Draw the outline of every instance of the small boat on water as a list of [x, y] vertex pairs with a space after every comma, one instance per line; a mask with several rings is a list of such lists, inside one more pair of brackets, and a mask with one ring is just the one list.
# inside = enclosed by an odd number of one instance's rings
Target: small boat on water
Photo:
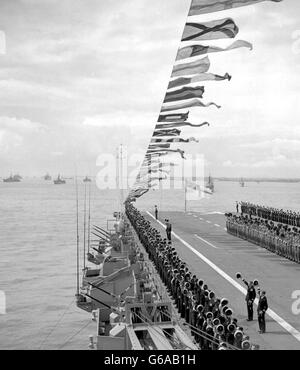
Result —
[[206, 185], [206, 189], [209, 189], [212, 194], [214, 191], [214, 186], [213, 177], [212, 179], [211, 175], [209, 175], [207, 184]]
[[56, 180], [54, 180], [54, 184], [64, 184], [67, 182], [65, 180], [60, 177], [60, 176], [59, 174]]
[[87, 175], [83, 180], [83, 182], [91, 182], [91, 180]]
[[48, 173], [44, 176], [44, 180], [46, 181], [50, 181], [52, 178]]
[[21, 176], [17, 174], [17, 175], [12, 176], [12, 175], [11, 173], [10, 177], [3, 179], [3, 182], [9, 183], [16, 182], [20, 182], [22, 178]]

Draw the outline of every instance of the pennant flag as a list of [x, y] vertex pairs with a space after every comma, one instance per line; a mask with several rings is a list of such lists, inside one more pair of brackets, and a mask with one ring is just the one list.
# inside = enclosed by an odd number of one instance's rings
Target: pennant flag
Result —
[[161, 161], [156, 161], [154, 158], [153, 160], [145, 158], [142, 164], [141, 168], [142, 168], [146, 166], [155, 165], [155, 166], [161, 163], [159, 162]]
[[147, 170], [148, 174], [160, 172], [162, 171], [159, 169], [154, 169], [150, 168], [149, 170], [148, 168], [148, 172]]
[[174, 102], [174, 101], [190, 99], [195, 98], [202, 98], [204, 93], [204, 86], [198, 86], [196, 87], [184, 87], [178, 90], [167, 92], [164, 101], [164, 103]]
[[150, 154], [151, 153], [158, 153], [162, 150], [164, 153], [165, 152], [176, 152], [180, 153], [181, 157], [184, 159], [185, 159], [184, 155], [184, 151], [180, 149], [163, 149], [159, 150], [159, 149], [155, 150], [151, 150]]
[[[261, 2], [266, 0], [217, 0], [219, 1], [213, 0], [193, 0], [191, 6], [189, 13], [189, 16], [203, 14], [220, 11], [238, 7], [250, 5]], [[269, 0], [267, 1], [279, 2], [283, 0], [281, 0]]]
[[162, 106], [161, 112], [165, 112], [170, 111], [182, 109], [193, 107], [207, 107], [213, 105], [217, 107], [217, 108], [221, 108], [222, 107], [212, 102], [205, 104], [200, 101], [202, 100], [197, 99], [193, 99], [186, 102], [174, 105], [168, 106]]
[[152, 138], [151, 141], [153, 143], [169, 143], [180, 142], [184, 142], [186, 143], [194, 141], [194, 142], [198, 142], [200, 141], [194, 138], [195, 137], [191, 137], [186, 139], [181, 138], [177, 138], [161, 139]]
[[153, 136], [179, 136], [181, 132], [180, 130], [176, 129], [170, 129], [166, 130], [155, 130], [153, 134]]
[[161, 163], [158, 165], [156, 165], [152, 167], [149, 167], [147, 168], [160, 169], [164, 167], [168, 167], [175, 166], [175, 164], [173, 163], [168, 162], [170, 163]]
[[[166, 150], [162, 151], [158, 150], [148, 150], [147, 149], [146, 156], [151, 157], [157, 156], [158, 157], [165, 155], [169, 154], [168, 153]], [[162, 148], [161, 150], [163, 150]]]
[[169, 82], [168, 89], [179, 87], [183, 85], [187, 85], [192, 83], [204, 81], [217, 81], [226, 80], [230, 81], [232, 77], [227, 73], [223, 76], [218, 75], [210, 73], [202, 73], [198, 75], [193, 77], [180, 77], [174, 80]]
[[159, 115], [158, 122], [182, 122], [187, 120], [188, 118], [189, 112], [185, 113], [178, 113], [163, 115]]
[[146, 155], [144, 155], [148, 158], [159, 158], [157, 157], [161, 156], [161, 154], [151, 153], [151, 151], [147, 150]]
[[136, 190], [133, 194], [134, 199], [135, 198], [139, 198], [140, 197], [149, 191], [149, 189], [140, 189]]
[[239, 29], [231, 18], [224, 19], [216, 20], [204, 23], [186, 23], [186, 25], [183, 34], [182, 41], [201, 40], [223, 39], [226, 38], [233, 38], [239, 33]]
[[208, 57], [206, 57], [201, 59], [193, 62], [178, 64], [173, 67], [173, 69], [171, 77], [177, 77], [181, 76], [190, 75], [201, 73], [204, 73], [208, 71], [210, 67], [210, 62]]
[[152, 188], [157, 187], [159, 186], [158, 183], [153, 183], [155, 184], [149, 184], [149, 188], [150, 188], [154, 187]]
[[184, 47], [178, 50], [176, 60], [180, 60], [192, 57], [209, 53], [217, 52], [226, 51], [232, 50], [237, 48], [246, 47], [252, 50], [253, 47], [252, 44], [246, 41], [242, 40], [237, 40], [227, 47], [226, 48], [222, 48], [214, 46], [195, 45]]
[[186, 126], [197, 127], [201, 127], [205, 125], [211, 125], [207, 122], [205, 122], [198, 124], [192, 124], [188, 122], [177, 122], [179, 123], [174, 122], [176, 123], [156, 124], [155, 130], [156, 129], [164, 129], [176, 127]]
[[170, 148], [170, 144], [159, 144], [155, 145], [149, 145], [148, 149], [149, 147], [149, 149], [164, 148]]
[[158, 180], [159, 181], [168, 179], [167, 178], [166, 174], [165, 177], [159, 176], [161, 177], [153, 177], [151, 178], [151, 182], [154, 181]]

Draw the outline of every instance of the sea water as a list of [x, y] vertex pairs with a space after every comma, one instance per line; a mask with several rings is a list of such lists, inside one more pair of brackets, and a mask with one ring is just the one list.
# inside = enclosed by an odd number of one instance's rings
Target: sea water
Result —
[[[6, 311], [0, 313], [0, 349], [88, 349], [89, 335], [95, 334], [96, 326], [91, 319], [91, 315], [77, 308], [75, 304], [76, 282], [76, 196], [74, 180], [67, 180], [66, 185], [54, 185], [52, 181], [45, 181], [41, 179], [25, 179], [19, 183], [0, 183], [0, 290], [6, 298]], [[296, 210], [300, 210], [300, 183], [247, 182], [243, 188], [237, 182], [215, 181], [215, 193], [202, 199], [187, 202], [187, 210], [203, 213], [235, 211], [235, 202], [243, 200], [276, 207]], [[93, 181], [91, 185], [91, 224], [106, 228], [108, 219], [112, 219], [113, 211], [119, 211], [118, 194], [116, 190], [99, 190]], [[160, 210], [184, 211], [184, 189], [176, 190], [151, 190], [136, 203], [141, 210], [154, 211], [155, 203]], [[89, 184], [85, 185], [80, 179], [79, 184], [79, 208], [81, 269], [83, 252], [84, 193], [89, 191]]]

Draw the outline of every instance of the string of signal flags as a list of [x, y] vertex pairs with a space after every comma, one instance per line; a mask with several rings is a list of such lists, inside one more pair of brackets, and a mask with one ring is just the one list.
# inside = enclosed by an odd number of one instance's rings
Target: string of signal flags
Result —
[[[216, 53], [226, 52], [242, 48], [253, 49], [252, 44], [245, 40], [235, 40], [239, 33], [239, 27], [231, 17], [225, 17], [206, 22], [193, 21], [191, 17], [215, 12], [217, 17], [219, 11], [257, 4], [263, 2], [279, 2], [283, 0], [192, 0], [173, 68], [157, 122], [155, 126], [141, 166], [135, 182], [128, 195], [127, 201], [131, 202], [147, 193], [157, 179], [157, 175], [154, 179], [151, 174], [152, 160], [177, 153], [184, 159], [186, 154], [179, 148], [171, 148], [174, 144], [182, 142], [187, 143], [198, 140], [193, 137], [193, 139], [181, 137], [182, 131], [177, 127], [194, 127], [200, 129], [209, 128], [209, 122], [197, 123], [191, 123], [187, 121], [191, 109], [199, 108], [214, 109], [221, 109], [220, 105], [212, 101], [204, 101], [205, 87], [202, 83], [209, 81], [219, 82], [231, 80], [232, 76], [227, 72], [222, 75], [208, 72], [211, 66], [210, 55]], [[213, 45], [203, 45], [202, 41], [209, 42], [216, 40], [227, 40], [231, 42], [225, 47], [220, 47]], [[166, 177], [158, 177], [158, 181], [163, 181]], [[163, 141], [156, 140], [159, 136]], [[147, 175], [147, 181], [143, 180]]]

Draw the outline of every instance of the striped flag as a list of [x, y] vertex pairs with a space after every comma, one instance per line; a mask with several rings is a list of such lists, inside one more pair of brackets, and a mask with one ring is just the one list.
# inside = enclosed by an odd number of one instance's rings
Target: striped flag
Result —
[[205, 125], [209, 126], [210, 124], [208, 122], [204, 122], [199, 124], [192, 124], [188, 122], [174, 122], [174, 123], [156, 124], [155, 130], [156, 129], [164, 129], [178, 127], [186, 126], [197, 127], [201, 127]]
[[226, 78], [229, 82], [231, 80], [231, 76], [227, 73], [223, 76], [218, 75], [210, 73], [202, 73], [198, 75], [193, 77], [180, 77], [176, 79], [169, 82], [168, 89], [179, 87], [185, 85], [186, 85], [197, 82], [206, 81], [217, 81], [226, 80]]
[[188, 101], [183, 103], [172, 105], [170, 106], [169, 104], [168, 106], [164, 105], [162, 107], [161, 112], [173, 111], [174, 110], [184, 109], [192, 107], [208, 107], [212, 105], [218, 107], [216, 108], [221, 108], [221, 106], [220, 106], [215, 103], [211, 102], [206, 104], [202, 102], [198, 99], [192, 99]]
[[175, 164], [171, 162], [167, 162], [169, 163], [161, 163], [157, 166], [152, 167], [150, 168], [158, 169], [162, 169], [164, 167], [170, 167], [175, 166]]
[[164, 130], [156, 130], [153, 132], [153, 136], [179, 136], [181, 132], [180, 130], [176, 129], [168, 129]]
[[214, 20], [209, 22], [203, 23], [186, 23], [182, 38], [182, 41], [201, 40], [223, 39], [226, 38], [233, 38], [239, 33], [239, 29], [231, 18], [225, 18], [227, 19]]
[[176, 60], [180, 60], [205, 54], [210, 53], [216, 52], [227, 51], [232, 50], [237, 48], [246, 47], [252, 50], [253, 47], [252, 44], [246, 41], [242, 40], [238, 40], [229, 45], [228, 47], [224, 48], [213, 46], [195, 45], [184, 47], [178, 50]]
[[182, 142], [186, 143], [194, 141], [194, 142], [198, 142], [200, 141], [194, 138], [195, 137], [191, 137], [186, 139], [180, 138], [172, 138], [166, 139], [168, 138], [162, 139], [157, 139], [153, 138], [151, 139], [151, 143], [167, 143]]
[[190, 99], [195, 98], [202, 98], [204, 93], [204, 86], [198, 86], [196, 87], [184, 87], [178, 90], [167, 92], [165, 96], [164, 103], [174, 102], [174, 101]]
[[189, 112], [185, 113], [178, 113], [163, 115], [159, 115], [158, 122], [182, 122], [188, 119]]
[[184, 154], [185, 152], [183, 150], [179, 149], [163, 149], [165, 150], [161, 149], [162, 150], [156, 149], [158, 150], [151, 150], [150, 154], [151, 152], [152, 154], [156, 153], [160, 153], [161, 151], [164, 152], [172, 152], [176, 153], [176, 152], [180, 153], [181, 157], [184, 159], [185, 159]]
[[[164, 154], [158, 153], [151, 153], [151, 150], [150, 153], [148, 149], [145, 156], [147, 158], [160, 158], [158, 157]], [[166, 151], [165, 153], [167, 153]]]
[[143, 166], [155, 165], [155, 166], [161, 163], [160, 162], [159, 160], [152, 159], [154, 160], [149, 159], [148, 161], [148, 159], [144, 159], [143, 164], [142, 162], [141, 168], [145, 167]]
[[132, 195], [134, 198], [138, 198], [140, 197], [149, 191], [149, 189], [145, 188], [147, 189], [141, 189], [143, 188], [139, 189], [138, 189], [134, 191]]
[[166, 148], [170, 148], [170, 144], [168, 143], [164, 144], [161, 144], [149, 145], [148, 149], [153, 149], [160, 148], [164, 149]]
[[193, 62], [185, 63], [174, 65], [171, 77], [176, 77], [195, 74], [204, 73], [208, 71], [210, 67], [210, 61], [208, 57], [204, 57], [204, 58], [197, 60]]
[[[243, 6], [250, 5], [261, 2], [266, 0], [217, 0], [219, 1], [213, 0], [192, 0], [192, 2], [191, 7], [189, 12], [189, 16], [214, 12], [220, 11]], [[281, 0], [269, 0], [267, 1], [279, 2], [283, 0]]]
[[167, 179], [167, 175], [166, 174], [163, 178], [162, 176], [156, 177], [151, 177], [151, 182], [154, 181], [159, 180], [157, 181], [166, 180]]

